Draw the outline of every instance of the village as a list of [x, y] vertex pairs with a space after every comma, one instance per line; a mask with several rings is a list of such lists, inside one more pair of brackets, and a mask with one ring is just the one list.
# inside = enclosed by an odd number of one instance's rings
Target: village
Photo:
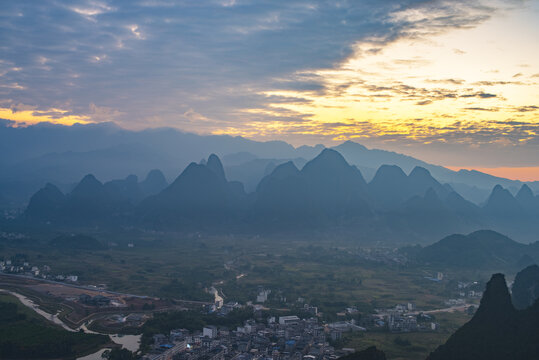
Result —
[[[455, 298], [448, 298], [442, 303], [446, 308], [431, 310], [418, 309], [414, 302], [400, 303], [388, 308], [379, 308], [367, 313], [361, 312], [354, 306], [347, 307], [336, 313], [336, 321], [331, 321], [303, 298], [284, 303], [290, 308], [279, 316], [267, 316], [272, 296], [282, 296], [279, 291], [259, 286], [256, 296], [244, 305], [229, 299], [226, 303], [214, 286], [206, 290], [215, 296], [215, 302], [196, 304], [189, 310], [224, 317], [236, 310], [252, 309], [253, 317], [234, 329], [209, 325], [194, 331], [178, 328], [166, 333], [153, 335], [151, 348], [144, 349], [146, 360], [178, 359], [183, 360], [245, 360], [269, 358], [286, 360], [290, 359], [317, 360], [335, 359], [353, 351], [342, 347], [348, 335], [357, 332], [395, 333], [438, 332], [441, 326], [436, 322], [436, 311], [473, 311], [471, 303], [475, 303], [482, 295], [476, 288], [477, 282], [459, 282], [453, 291]], [[92, 318], [95, 327], [107, 331], [121, 332], [122, 328], [141, 329], [145, 322], [151, 319], [155, 311], [186, 310], [185, 305], [172, 305], [164, 299], [126, 296], [106, 290], [107, 284], [89, 285], [80, 284], [76, 275], [55, 274], [49, 266], [36, 267], [24, 259], [5, 259], [0, 261], [0, 273], [13, 277], [37, 282], [31, 289], [45, 292], [67, 302], [70, 307], [76, 310], [63, 320], [77, 325]], [[441, 283], [446, 280], [444, 274], [437, 272], [435, 276], [425, 279]], [[82, 314], [96, 314], [92, 317], [87, 317]]]
[[266, 323], [256, 322], [250, 319], [237, 329], [218, 328], [214, 326], [207, 326], [200, 330], [192, 333], [183, 329], [176, 329], [167, 334], [157, 334], [153, 336], [153, 345], [151, 351], [144, 357], [148, 360], [162, 360], [169, 359], [194, 360], [202, 359], [207, 360], [239, 359], [243, 360], [267, 358], [282, 359], [335, 359], [347, 351], [335, 350], [328, 340], [328, 328], [319, 324], [318, 318], [301, 319], [293, 316], [269, 317]]
[[[371, 331], [400, 333], [437, 331], [439, 325], [433, 321], [433, 316], [417, 312], [413, 303], [397, 304], [394, 308], [377, 310], [376, 314], [363, 316], [359, 322], [353, 319], [329, 323], [322, 323], [315, 307], [304, 304], [304, 311], [312, 313], [311, 317], [303, 318], [293, 315], [276, 317], [272, 316], [257, 321], [253, 319], [245, 321], [243, 325], [233, 329], [224, 327], [208, 326], [193, 332], [183, 329], [175, 329], [166, 334], [154, 334], [151, 349], [144, 359], [149, 360], [166, 360], [170, 359], [189, 360], [213, 360], [238, 359], [245, 360], [270, 358], [281, 360], [295, 359], [314, 360], [336, 359], [355, 350], [339, 347], [340, 342], [347, 333]], [[226, 303], [219, 310], [220, 315], [242, 306], [235, 303]], [[345, 311], [348, 315], [357, 314], [357, 309], [348, 307]], [[254, 314], [261, 309], [261, 305], [254, 305]]]
[[[253, 319], [245, 321], [243, 325], [233, 329], [209, 325], [192, 332], [185, 329], [174, 329], [166, 334], [154, 334], [150, 351], [144, 356], [145, 360], [166, 360], [170, 359], [189, 360], [245, 360], [270, 358], [281, 360], [297, 359], [310, 360], [321, 360], [334, 359], [353, 352], [354, 349], [340, 348], [341, 340], [348, 334], [367, 331], [399, 333], [422, 332], [437, 332], [440, 326], [435, 321], [435, 316], [418, 310], [413, 303], [399, 304], [387, 309], [377, 309], [375, 313], [360, 316], [356, 307], [345, 308], [339, 315], [348, 319], [329, 323], [322, 321], [317, 308], [305, 303], [300, 311], [308, 316], [301, 318], [297, 315], [260, 317], [264, 306], [250, 303], [253, 309]], [[206, 307], [206, 311], [224, 316], [237, 309], [246, 307], [234, 302], [226, 303], [219, 302]], [[257, 296], [257, 302], [263, 302], [270, 291], [264, 288]]]

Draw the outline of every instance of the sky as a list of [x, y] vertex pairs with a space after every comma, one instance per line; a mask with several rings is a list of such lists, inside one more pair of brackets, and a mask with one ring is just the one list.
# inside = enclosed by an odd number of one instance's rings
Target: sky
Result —
[[172, 127], [195, 133], [240, 135], [257, 140], [281, 139], [295, 145], [323, 143], [330, 146], [350, 139], [368, 146], [402, 152], [426, 161], [454, 168], [477, 168], [500, 176], [539, 181], [539, 0], [483, 1], [392, 0], [314, 1], [292, 0], [217, 0], [181, 1], [153, 0], [105, 1], [40, 1], [4, 0], [0, 9], [0, 118], [12, 120], [19, 126], [45, 121], [64, 124], [112, 121], [125, 128]]

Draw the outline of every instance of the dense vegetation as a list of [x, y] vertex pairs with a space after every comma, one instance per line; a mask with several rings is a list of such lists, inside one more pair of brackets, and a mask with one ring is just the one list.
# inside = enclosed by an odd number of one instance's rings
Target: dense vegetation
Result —
[[466, 235], [455, 234], [448, 236], [437, 242], [418, 251], [416, 255], [417, 260], [421, 262], [443, 267], [452, 268], [487, 269], [500, 271], [513, 270], [522, 268], [523, 260], [527, 259], [532, 263], [539, 259], [539, 243], [533, 243], [528, 245], [517, 242], [495, 231], [482, 230]]
[[531, 265], [522, 270], [516, 275], [514, 283], [512, 287], [512, 297], [513, 305], [518, 309], [524, 309], [532, 305], [539, 297], [539, 265]]
[[68, 249], [87, 250], [101, 250], [107, 248], [93, 237], [85, 235], [79, 234], [71, 234], [69, 235], [61, 235], [51, 240], [49, 244], [51, 247], [58, 248]]
[[130, 351], [126, 349], [113, 348], [106, 356], [107, 360], [132, 360], [136, 359], [136, 355], [135, 355]]
[[52, 325], [26, 311], [21, 304], [16, 302], [13, 298], [4, 295], [0, 297], [0, 359], [47, 359], [70, 358], [94, 351], [109, 342], [108, 336], [70, 332]]
[[190, 279], [186, 278], [182, 281], [177, 279], [173, 279], [168, 283], [162, 286], [159, 293], [162, 297], [169, 298], [177, 298], [194, 300], [199, 301], [212, 301], [214, 296], [206, 292], [204, 287], [197, 279], [200, 277], [194, 277]]
[[384, 353], [376, 348], [377, 347], [373, 346], [361, 351], [339, 358], [342, 360], [386, 360], [386, 357]]

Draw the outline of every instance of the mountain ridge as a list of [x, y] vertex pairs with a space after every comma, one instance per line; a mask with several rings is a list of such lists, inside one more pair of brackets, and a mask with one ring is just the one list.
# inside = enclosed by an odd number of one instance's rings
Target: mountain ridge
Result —
[[[0, 122], [0, 141], [5, 152], [14, 156], [0, 158], [0, 188], [4, 197], [10, 196], [9, 202], [16, 204], [26, 203], [32, 195], [46, 182], [62, 184], [62, 189], [67, 190], [67, 185], [77, 181], [88, 172], [106, 181], [132, 174], [142, 177], [149, 169], [160, 168], [167, 178], [175, 177], [179, 169], [185, 168], [193, 159], [205, 158], [212, 153], [224, 155], [242, 152], [254, 155], [243, 159], [276, 159], [275, 165], [293, 159], [303, 158], [310, 161], [323, 149], [323, 145], [294, 147], [282, 141], [259, 142], [243, 138], [223, 135], [196, 135], [169, 128], [160, 128], [135, 131], [127, 130], [110, 123], [69, 126], [47, 124], [31, 125], [27, 127], [11, 127], [8, 122]], [[515, 192], [523, 183], [476, 172], [457, 172], [398, 153], [375, 149], [368, 149], [362, 145], [349, 141], [335, 147], [349, 163], [358, 167], [367, 180], [381, 164], [397, 164], [408, 173], [416, 166], [425, 167], [439, 182], [448, 183], [463, 196], [476, 203], [483, 201], [492, 187], [498, 183]], [[247, 182], [242, 175], [230, 179], [243, 182], [248, 190], [254, 190], [255, 185], [265, 173], [261, 171], [259, 177]], [[539, 191], [539, 182], [530, 182], [535, 192]], [[234, 166], [239, 170], [244, 165], [238, 164], [236, 159]], [[229, 165], [224, 162], [225, 171]]]
[[[326, 149], [299, 170], [292, 161], [278, 166], [260, 181], [255, 192], [247, 194], [240, 182], [227, 180], [224, 168], [218, 156], [212, 154], [199, 164], [192, 162], [168, 187], [161, 176], [155, 173], [164, 189], [144, 196], [141, 184], [135, 175], [103, 184], [92, 175], [86, 175], [63, 200], [50, 186], [35, 193], [26, 212], [26, 220], [38, 219], [41, 210], [43, 220], [76, 217], [89, 220], [113, 222], [113, 216], [121, 217], [122, 223], [159, 224], [170, 227], [199, 226], [210, 229], [229, 225], [236, 229], [244, 228], [250, 231], [273, 231], [317, 229], [340, 229], [351, 234], [355, 232], [371, 238], [388, 231], [394, 235], [401, 233], [404, 238], [418, 237], [425, 240], [451, 233], [477, 230], [487, 226], [499, 230], [509, 229], [510, 234], [516, 231], [531, 241], [537, 224], [532, 216], [521, 216], [521, 207], [507, 218], [521, 218], [516, 229], [498, 218], [500, 213], [489, 211], [489, 203], [484, 207], [478, 207], [464, 199], [449, 186], [441, 185], [425, 168], [417, 167], [407, 176], [398, 166], [382, 166], [373, 180], [367, 184], [358, 168], [351, 165], [336, 150]], [[490, 196], [504, 210], [504, 201], [519, 202], [506, 190], [497, 185]], [[43, 204], [50, 200], [49, 212]], [[534, 214], [539, 208], [534, 207], [530, 213]], [[497, 222], [507, 227], [498, 227]]]

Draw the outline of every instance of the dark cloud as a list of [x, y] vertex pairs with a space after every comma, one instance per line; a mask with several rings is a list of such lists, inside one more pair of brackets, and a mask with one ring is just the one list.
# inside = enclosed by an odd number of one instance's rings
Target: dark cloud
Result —
[[[191, 109], [215, 120], [234, 122], [248, 121], [248, 117], [237, 116], [239, 110], [262, 106], [270, 100], [257, 94], [272, 84], [279, 88], [321, 92], [328, 91], [344, 91], [347, 87], [327, 89], [317, 80], [295, 78], [298, 71], [332, 67], [350, 55], [356, 43], [368, 39], [376, 44], [368, 51], [380, 51], [384, 45], [401, 38], [418, 38], [440, 33], [451, 29], [471, 27], [489, 18], [494, 10], [475, 1], [402, 0], [370, 1], [247, 0], [243, 1], [167, 1], [163, 0], [113, 1], [79, 0], [69, 2], [17, 0], [3, 1], [0, 13], [0, 97], [13, 103], [31, 105], [40, 110], [59, 108], [71, 110], [75, 114], [92, 116], [92, 106], [117, 110], [109, 112], [109, 119], [129, 126], [165, 125], [182, 127], [186, 120], [180, 115]], [[423, 15], [416, 20], [412, 15], [419, 12]], [[397, 91], [414, 91], [400, 87]]]
[[[367, 54], [379, 54], [388, 44], [401, 39], [421, 39], [455, 29], [471, 28], [487, 20], [497, 10], [476, 0], [390, 0], [378, 1], [242, 0], [174, 1], [162, 0], [100, 1], [94, 0], [56, 1], [4, 0], [0, 9], [0, 105], [9, 108], [44, 112], [54, 118], [62, 115], [52, 108], [70, 110], [65, 114], [87, 115], [99, 121], [112, 120], [131, 127], [170, 126], [206, 132], [221, 128], [249, 132], [255, 137], [270, 123], [279, 125], [279, 138], [290, 140], [305, 139], [327, 142], [336, 137], [357, 139], [369, 145], [402, 151], [409, 148], [411, 154], [424, 158], [431, 153], [435, 163], [445, 162], [440, 156], [461, 151], [465, 158], [470, 156], [469, 145], [485, 148], [485, 158], [536, 159], [539, 146], [539, 125], [519, 120], [520, 113], [538, 111], [535, 105], [510, 108], [515, 118], [505, 122], [453, 120], [456, 113], [439, 114], [437, 118], [445, 118], [441, 126], [436, 119], [393, 119], [388, 124], [378, 119], [333, 119], [328, 124], [313, 120], [314, 114], [290, 110], [286, 106], [292, 104], [310, 104], [309, 94], [340, 97], [353, 87], [356, 100], [374, 99], [380, 105], [393, 96], [420, 106], [448, 99], [468, 98], [464, 115], [474, 117], [473, 111], [496, 111], [487, 99], [501, 99], [501, 94], [491, 93], [487, 86], [517, 84], [520, 79], [510, 82], [480, 82], [469, 85], [457, 78], [429, 79], [430, 87], [410, 86], [405, 80], [376, 83], [361, 79], [361, 73], [329, 85], [316, 70], [336, 68], [352, 54], [357, 44], [368, 43]], [[420, 58], [398, 59], [397, 64], [408, 66], [421, 66]], [[424, 153], [426, 143], [440, 151]], [[462, 50], [454, 49], [455, 54], [464, 54]]]
[[[484, 99], [499, 98], [496, 94], [488, 93], [481, 91], [476, 91], [467, 88], [463, 89], [433, 88], [417, 87], [408, 85], [401, 82], [396, 82], [382, 85], [364, 83], [359, 85], [366, 91], [355, 96], [364, 97], [384, 96], [387, 97], [398, 97], [403, 100], [409, 100], [416, 101], [416, 105], [426, 105], [438, 100], [465, 98], [473, 98]], [[458, 83], [458, 80], [448, 79], [449, 80], [431, 81], [436, 83], [440, 82], [454, 84]]]
[[457, 85], [462, 85], [465, 81], [461, 79], [455, 79], [449, 78], [451, 79], [427, 79], [426, 82], [433, 83], [441, 83]]
[[460, 95], [461, 98], [470, 98], [474, 97], [484, 99], [493, 98], [497, 97], [497, 95], [489, 93], [480, 92], [477, 92], [473, 93], [469, 93]]
[[500, 110], [497, 108], [492, 108], [474, 107], [466, 107], [465, 110], [478, 111], [483, 111], [496, 112]]
[[514, 111], [521, 112], [530, 112], [539, 110], [539, 107], [534, 105], [530, 105], [528, 106], [524, 106], [516, 107], [515, 106]]
[[477, 81], [479, 82], [475, 82], [471, 85], [480, 86], [488, 86], [507, 85], [524, 85], [524, 83], [517, 81]]

